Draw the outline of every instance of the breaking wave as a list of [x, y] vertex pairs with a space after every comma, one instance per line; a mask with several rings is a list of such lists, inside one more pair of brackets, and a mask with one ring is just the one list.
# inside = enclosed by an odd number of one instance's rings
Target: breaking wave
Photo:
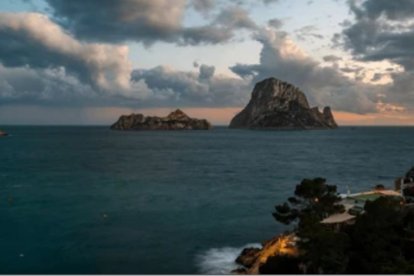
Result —
[[249, 247], [255, 247], [259, 248], [263, 247], [259, 244], [248, 244], [241, 247], [233, 247], [211, 248], [206, 251], [201, 253], [196, 256], [196, 260], [199, 273], [204, 274], [230, 274], [231, 271], [242, 266], [235, 263], [235, 260], [244, 248]]

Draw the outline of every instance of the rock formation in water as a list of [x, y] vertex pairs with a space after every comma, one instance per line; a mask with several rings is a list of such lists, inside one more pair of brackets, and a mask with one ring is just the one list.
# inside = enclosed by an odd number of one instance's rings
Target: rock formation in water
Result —
[[3, 136], [8, 136], [8, 133], [4, 132], [5, 131], [0, 130], [0, 137]]
[[406, 173], [405, 177], [407, 178], [414, 179], [414, 167], [413, 167]]
[[203, 119], [197, 119], [191, 118], [179, 109], [178, 109], [166, 116], [167, 117], [145, 116], [141, 114], [122, 115], [118, 120], [118, 121], [111, 126], [111, 129], [116, 130], [207, 130], [211, 128], [211, 124], [207, 120]]
[[269, 240], [262, 243], [263, 247], [261, 248], [246, 248], [242, 250], [242, 251], [235, 261], [238, 264], [243, 266], [231, 272], [237, 274], [251, 274], [255, 275], [260, 274], [260, 269], [263, 264], [265, 264], [268, 258], [278, 255], [294, 256], [298, 256], [299, 252], [297, 248], [288, 244], [292, 239], [293, 235], [278, 235]]
[[294, 86], [286, 82], [281, 81], [275, 78], [268, 78], [256, 84], [252, 93], [251, 99], [247, 106], [231, 120], [230, 128], [274, 129], [297, 129], [336, 128], [337, 125], [331, 111], [330, 107], [325, 107], [321, 113], [317, 107], [310, 108], [306, 97], [303, 92]]
[[244, 266], [241, 268], [239, 268], [233, 271], [232, 272], [232, 273], [241, 274], [246, 274], [253, 266], [256, 262], [261, 252], [261, 249], [252, 247], [248, 247], [250, 248], [244, 248], [240, 254], [235, 261], [238, 264]]

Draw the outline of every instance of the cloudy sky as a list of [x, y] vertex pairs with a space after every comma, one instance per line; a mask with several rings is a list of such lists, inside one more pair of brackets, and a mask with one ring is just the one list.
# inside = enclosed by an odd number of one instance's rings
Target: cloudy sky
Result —
[[0, 5], [0, 124], [110, 124], [121, 114], [138, 112], [150, 115], [164, 115], [176, 108], [181, 108], [191, 116], [207, 118], [215, 124], [226, 124], [248, 102], [252, 88], [257, 81], [271, 76], [293, 83], [304, 91], [312, 105], [331, 106], [339, 123], [343, 125], [414, 125], [414, 0], [202, 0], [1, 0]]

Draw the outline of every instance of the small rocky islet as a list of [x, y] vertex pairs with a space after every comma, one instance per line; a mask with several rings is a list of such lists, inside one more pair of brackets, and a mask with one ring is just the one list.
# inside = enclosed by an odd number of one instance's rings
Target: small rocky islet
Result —
[[3, 137], [8, 136], [8, 133], [4, 131], [0, 130], [0, 137]]
[[252, 93], [251, 99], [245, 108], [232, 119], [229, 128], [236, 128], [261, 129], [333, 129], [338, 127], [329, 106], [325, 107], [321, 113], [318, 107], [311, 108], [305, 95], [301, 90], [289, 83], [273, 78], [268, 78], [256, 84]]
[[141, 114], [122, 115], [118, 120], [118, 121], [111, 126], [111, 129], [116, 130], [207, 130], [212, 127], [210, 123], [205, 119], [198, 119], [192, 118], [179, 109], [177, 109], [165, 117], [149, 116], [145, 116]]

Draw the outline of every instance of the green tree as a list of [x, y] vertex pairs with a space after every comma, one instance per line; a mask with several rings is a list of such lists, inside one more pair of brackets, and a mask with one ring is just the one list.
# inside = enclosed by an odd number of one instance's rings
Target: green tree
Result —
[[351, 255], [348, 273], [402, 273], [410, 268], [410, 264], [406, 261], [404, 254], [404, 216], [401, 208], [400, 200], [390, 197], [382, 197], [372, 202], [366, 202], [365, 207], [365, 213], [359, 216], [350, 231], [350, 236], [352, 240]]
[[[288, 225], [292, 223], [296, 223], [296, 234], [300, 239], [298, 246], [302, 253], [301, 262], [306, 268], [306, 273], [342, 273], [346, 271], [348, 259], [346, 252], [349, 246], [349, 239], [347, 235], [343, 233], [337, 233], [321, 224], [320, 221], [332, 214], [339, 213], [344, 211], [344, 207], [338, 203], [342, 200], [338, 195], [336, 186], [326, 184], [326, 180], [322, 178], [317, 178], [313, 179], [304, 179], [295, 189], [294, 196], [289, 198], [288, 201], [280, 205], [275, 206], [274, 218], [280, 222]], [[276, 267], [268, 265], [267, 270], [269, 271], [271, 267]]]
[[304, 179], [295, 189], [294, 196], [289, 198], [288, 201], [280, 205], [275, 206], [275, 211], [273, 215], [276, 220], [284, 224], [299, 223], [299, 227], [304, 226], [303, 224], [318, 222], [329, 215], [343, 211], [343, 206], [337, 203], [341, 200], [337, 193], [336, 186], [326, 184], [326, 179], [320, 178], [316, 178], [314, 179]]
[[346, 233], [338, 231], [337, 232], [326, 226], [319, 223], [307, 224], [307, 226], [298, 231], [298, 235], [300, 238], [298, 245], [303, 253], [301, 257], [306, 267], [306, 272], [316, 274], [324, 273], [335, 274], [339, 273], [342, 274], [346, 272], [348, 261], [349, 237]]
[[354, 224], [335, 229], [320, 223], [321, 220], [332, 214], [342, 212], [344, 207], [339, 204], [340, 199], [337, 194], [335, 186], [327, 185], [325, 179], [317, 178], [311, 180], [306, 178], [296, 187], [294, 195], [284, 203], [275, 207], [274, 218], [281, 223], [295, 225], [295, 233], [299, 238], [297, 245], [301, 256], [290, 259], [279, 256], [274, 256], [260, 269], [267, 273], [279, 273], [293, 271], [300, 268], [302, 272], [311, 273], [324, 273], [392, 274], [412, 274], [414, 270], [414, 254], [412, 249], [414, 245], [414, 210], [403, 205], [399, 197], [381, 197], [374, 201], [367, 201], [364, 208], [364, 213], [357, 216]]
[[292, 256], [282, 255], [276, 255], [278, 256], [273, 256], [268, 258], [265, 263], [260, 266], [259, 269], [259, 273], [262, 274], [300, 274], [301, 272], [299, 268], [300, 262], [301, 262], [300, 258]]

